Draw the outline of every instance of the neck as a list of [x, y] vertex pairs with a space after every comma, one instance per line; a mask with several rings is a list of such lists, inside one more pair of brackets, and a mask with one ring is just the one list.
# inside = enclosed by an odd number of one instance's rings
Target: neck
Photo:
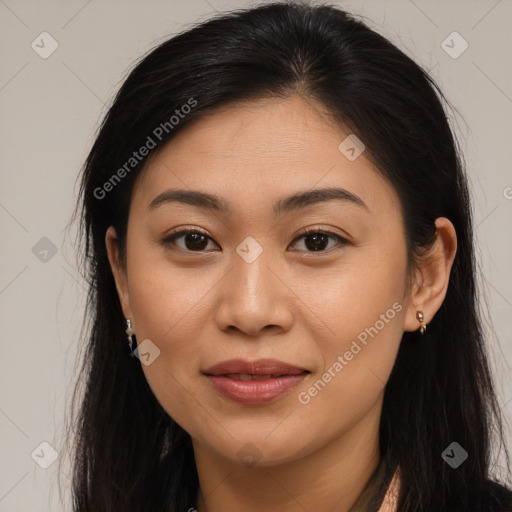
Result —
[[261, 461], [253, 467], [246, 467], [239, 462], [224, 458], [195, 439], [193, 443], [199, 482], [199, 489], [197, 503], [197, 512], [219, 512], [229, 510], [250, 510], [254, 512], [267, 512], [272, 509], [282, 512], [291, 512], [299, 510], [334, 510], [341, 512], [347, 512], [356, 501], [379, 464], [380, 460], [378, 431], [382, 403], [381, 399], [361, 420], [341, 436], [331, 440], [318, 439], [323, 443], [321, 447], [302, 457], [283, 464], [275, 465]]

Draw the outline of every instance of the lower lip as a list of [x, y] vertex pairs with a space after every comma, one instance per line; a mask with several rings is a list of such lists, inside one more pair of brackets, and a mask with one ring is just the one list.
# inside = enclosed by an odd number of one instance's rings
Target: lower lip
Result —
[[218, 392], [225, 397], [236, 402], [246, 404], [263, 404], [271, 402], [282, 396], [298, 385], [308, 374], [305, 373], [296, 375], [287, 375], [273, 378], [258, 380], [249, 380], [245, 381], [237, 380], [221, 375], [217, 376], [207, 375], [206, 376]]

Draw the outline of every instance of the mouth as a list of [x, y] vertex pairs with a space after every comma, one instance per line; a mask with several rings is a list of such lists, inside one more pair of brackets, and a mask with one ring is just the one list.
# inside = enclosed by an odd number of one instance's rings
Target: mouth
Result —
[[277, 374], [271, 375], [273, 374], [264, 375], [252, 374], [232, 373], [230, 374], [223, 374], [224, 377], [232, 379], [241, 381], [258, 380], [265, 380], [274, 378], [285, 377], [292, 374], [281, 374], [277, 375]]
[[[271, 359], [259, 359], [254, 361], [250, 361], [239, 359], [232, 359], [218, 363], [203, 371], [204, 374], [214, 376], [219, 375], [265, 377], [265, 378], [278, 377], [285, 375], [297, 375], [306, 372], [310, 372], [305, 368], [300, 367], [282, 361]], [[240, 380], [250, 380], [245, 378]]]
[[223, 361], [202, 372], [221, 396], [235, 402], [250, 405], [264, 404], [275, 401], [286, 394], [311, 373], [309, 370], [280, 361], [267, 359], [262, 359], [255, 361], [233, 360]]

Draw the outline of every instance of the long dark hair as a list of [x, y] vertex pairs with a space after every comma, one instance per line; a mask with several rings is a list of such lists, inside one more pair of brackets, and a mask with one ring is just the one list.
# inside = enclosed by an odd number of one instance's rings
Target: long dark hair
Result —
[[[483, 500], [504, 511], [507, 489], [493, 482], [491, 454], [495, 443], [504, 453], [510, 478], [510, 461], [503, 434], [503, 425], [490, 373], [478, 310], [472, 215], [463, 160], [445, 110], [449, 105], [430, 75], [386, 39], [338, 7], [292, 2], [271, 4], [221, 14], [173, 37], [148, 52], [128, 75], [104, 119], [82, 171], [80, 193], [80, 228], [79, 251], [89, 288], [87, 304], [88, 325], [80, 377], [74, 390], [71, 426], [74, 435], [72, 484], [74, 512], [183, 511], [196, 504], [198, 481], [190, 436], [168, 416], [153, 394], [136, 359], [127, 356], [125, 322], [106, 252], [105, 233], [110, 224], [116, 228], [123, 262], [128, 214], [134, 183], [148, 157], [126, 166], [134, 151], [146, 144], [149, 136], [159, 148], [192, 121], [234, 101], [301, 94], [328, 108], [334, 119], [364, 141], [367, 154], [396, 189], [400, 197], [411, 269], [434, 238], [436, 217], [449, 218], [457, 231], [458, 247], [445, 300], [422, 337], [405, 332], [394, 367], [386, 386], [380, 426], [380, 454], [400, 463], [402, 482], [399, 506], [401, 512], [486, 510]], [[455, 440], [470, 456], [455, 470], [444, 462], [440, 454]], [[178, 109], [181, 113], [178, 122], [170, 121]]]

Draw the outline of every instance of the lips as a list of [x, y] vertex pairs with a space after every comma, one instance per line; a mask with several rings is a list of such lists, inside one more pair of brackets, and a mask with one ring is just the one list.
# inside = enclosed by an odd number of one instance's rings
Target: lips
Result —
[[233, 359], [216, 364], [203, 372], [218, 393], [232, 401], [245, 404], [263, 404], [276, 400], [298, 385], [311, 371], [278, 360], [266, 359], [261, 359], [252, 362], [238, 359]]
[[245, 381], [252, 380], [263, 380], [278, 377], [282, 375], [274, 375], [268, 374], [268, 375], [246, 374], [238, 374], [232, 373], [230, 374], [225, 374], [225, 377], [237, 380]]
[[252, 362], [239, 359], [234, 359], [221, 362], [209, 368], [202, 373], [209, 375], [239, 375], [268, 376], [275, 377], [285, 375], [296, 375], [309, 371], [307, 370], [281, 361], [270, 359], [260, 359]]

